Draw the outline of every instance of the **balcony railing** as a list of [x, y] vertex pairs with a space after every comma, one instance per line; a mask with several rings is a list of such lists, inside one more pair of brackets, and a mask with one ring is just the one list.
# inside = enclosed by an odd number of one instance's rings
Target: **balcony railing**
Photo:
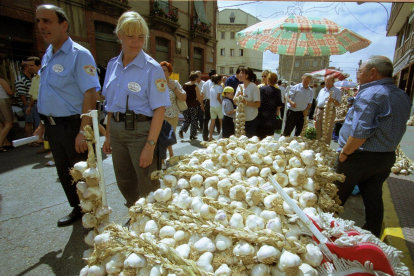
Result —
[[179, 22], [178, 21], [178, 8], [175, 7], [165, 2], [157, 0], [154, 0], [150, 14], [151, 16], [155, 16], [163, 18], [171, 21], [175, 23]]
[[191, 26], [191, 30], [193, 31], [197, 31], [204, 34], [210, 35], [211, 31], [211, 23], [209, 24], [204, 23], [200, 21], [200, 19], [196, 16], [190, 18]]
[[402, 58], [407, 51], [412, 48], [414, 48], [414, 36], [412, 33], [404, 42], [402, 46], [398, 48], [395, 52], [394, 59], [394, 63], [398, 62], [400, 58]]
[[389, 32], [393, 25], [400, 12], [401, 8], [403, 7], [404, 3], [393, 2], [390, 17], [387, 23], [387, 33]]

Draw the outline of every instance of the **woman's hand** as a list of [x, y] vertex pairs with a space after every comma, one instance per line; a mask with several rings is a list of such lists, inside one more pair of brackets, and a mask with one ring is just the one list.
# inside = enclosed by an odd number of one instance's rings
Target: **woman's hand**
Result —
[[152, 146], [147, 143], [146, 144], [143, 149], [140, 156], [140, 161], [139, 166], [143, 168], [145, 168], [151, 165], [153, 161], [153, 158], [155, 146], [156, 145]]
[[111, 154], [112, 152], [111, 146], [110, 137], [108, 134], [105, 138], [105, 140], [103, 146], [103, 152], [106, 154]]
[[175, 88], [175, 82], [173, 80], [169, 79], [168, 80], [168, 85], [169, 89], [174, 90]]

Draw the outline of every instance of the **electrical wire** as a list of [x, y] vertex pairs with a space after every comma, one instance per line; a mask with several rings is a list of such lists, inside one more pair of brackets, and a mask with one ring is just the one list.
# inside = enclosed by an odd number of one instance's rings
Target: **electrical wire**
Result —
[[223, 9], [226, 8], [239, 6], [246, 5], [254, 3], [260, 2], [262, 1], [253, 1], [251, 2], [238, 4], [234, 5], [219, 7], [219, 9]]
[[360, 21], [358, 19], [349, 9], [344, 2], [343, 4], [351, 15], [364, 27], [370, 31], [374, 33], [382, 36], [387, 35], [385, 34], [378, 33], [370, 29], [366, 26]]

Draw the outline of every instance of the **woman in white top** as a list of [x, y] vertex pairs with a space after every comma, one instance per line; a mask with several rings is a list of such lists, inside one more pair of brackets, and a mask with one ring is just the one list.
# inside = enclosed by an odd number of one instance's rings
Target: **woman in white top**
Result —
[[13, 92], [7, 82], [0, 76], [0, 153], [7, 151], [3, 146], [5, 140], [9, 132], [13, 125], [13, 121], [14, 117], [12, 109], [12, 104], [10, 96], [13, 96]]
[[[165, 108], [164, 119], [171, 124], [176, 133], [176, 128], [178, 124], [179, 115], [180, 111], [177, 105], [177, 100], [185, 101], [187, 96], [185, 91], [182, 88], [178, 81], [169, 79], [173, 71], [173, 66], [169, 62], [163, 61], [160, 64], [164, 72], [165, 78], [166, 78], [169, 92], [171, 105]], [[170, 158], [174, 156], [172, 146], [169, 146], [168, 149]], [[163, 159], [162, 164], [163, 169], [167, 168], [166, 167]]]
[[257, 132], [258, 118], [258, 109], [260, 106], [260, 91], [254, 82], [256, 81], [256, 76], [253, 72], [251, 68], [247, 67], [243, 67], [240, 71], [239, 78], [243, 83], [243, 87], [244, 87], [243, 91], [244, 99], [240, 102], [244, 104], [245, 121], [245, 128], [246, 136], [250, 138], [256, 136]]
[[210, 98], [210, 109], [211, 121], [209, 131], [209, 139], [207, 140], [211, 141], [214, 140], [212, 135], [213, 133], [214, 128], [216, 119], [218, 117], [220, 122], [220, 126], [222, 126], [222, 120], [223, 116], [222, 109], [222, 100], [221, 95], [223, 91], [223, 88], [221, 84], [222, 82], [222, 76], [216, 74], [211, 77], [212, 83], [213, 81], [213, 86], [211, 87], [209, 96]]

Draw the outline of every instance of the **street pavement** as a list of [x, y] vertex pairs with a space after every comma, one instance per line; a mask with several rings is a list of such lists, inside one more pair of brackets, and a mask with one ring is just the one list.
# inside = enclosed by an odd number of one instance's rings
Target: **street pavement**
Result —
[[[78, 275], [84, 264], [82, 257], [83, 252], [89, 248], [83, 240], [88, 232], [79, 221], [68, 227], [58, 228], [56, 224], [58, 219], [68, 214], [71, 210], [58, 179], [55, 167], [47, 167], [43, 165], [49, 160], [44, 158], [44, 154], [36, 154], [38, 147], [21, 146], [0, 155], [0, 263], [0, 275], [29, 275], [34, 276], [57, 275], [61, 276]], [[114, 210], [109, 219], [115, 223], [122, 224], [126, 221], [128, 212], [124, 204], [125, 202], [116, 185], [111, 156], [103, 155], [103, 165], [108, 204]], [[364, 219], [363, 202], [358, 194], [349, 200], [341, 217], [355, 221], [357, 226], [362, 226]], [[182, 140], [178, 138], [178, 143], [173, 146], [175, 155], [188, 154], [202, 147], [199, 141], [202, 141], [202, 136], [198, 131], [198, 141], [190, 141], [188, 131]], [[414, 154], [413, 147], [405, 151], [413, 140], [414, 127], [409, 127], [411, 131], [407, 131], [408, 145], [402, 144], [405, 153], [414, 161]], [[413, 217], [406, 205], [402, 207], [411, 222], [401, 221], [407, 229], [407, 233], [413, 232]], [[409, 236], [412, 245], [414, 241], [413, 236]], [[332, 147], [337, 147], [336, 143], [332, 142]], [[414, 178], [409, 176], [411, 183]], [[409, 188], [414, 191], [412, 184]], [[280, 135], [275, 135], [276, 139]]]

